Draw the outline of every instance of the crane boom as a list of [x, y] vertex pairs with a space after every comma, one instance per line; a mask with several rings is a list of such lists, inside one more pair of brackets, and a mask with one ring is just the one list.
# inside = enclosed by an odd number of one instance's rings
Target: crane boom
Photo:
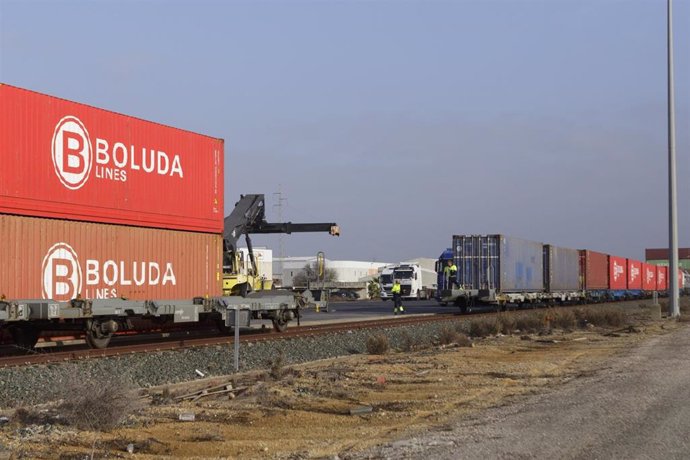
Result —
[[302, 232], [327, 232], [332, 235], [339, 236], [339, 226], [334, 223], [268, 223], [265, 218], [265, 199], [263, 194], [250, 194], [241, 196], [234, 209], [224, 220], [223, 250], [223, 257], [224, 271], [231, 275], [236, 275], [240, 268], [236, 266], [237, 242], [243, 234], [245, 237], [253, 272], [257, 272], [251, 241], [250, 234], [288, 234]]

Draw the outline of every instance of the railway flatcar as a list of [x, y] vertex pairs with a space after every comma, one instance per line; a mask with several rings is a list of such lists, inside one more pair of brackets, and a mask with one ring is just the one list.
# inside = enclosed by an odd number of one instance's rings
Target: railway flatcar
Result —
[[[664, 296], [668, 288], [668, 267], [652, 265], [635, 260], [585, 249], [573, 249], [535, 242], [498, 234], [486, 235], [453, 235], [453, 246], [442, 253], [437, 263], [438, 289], [437, 300], [443, 304], [453, 303], [465, 311], [476, 304], [490, 304], [505, 309], [508, 304], [515, 304], [519, 307], [526, 304], [539, 303], [553, 304], [595, 302], [651, 297], [655, 292]], [[450, 279], [445, 268], [450, 260], [458, 269]], [[684, 274], [678, 272], [679, 287], [683, 287]]]
[[[7, 330], [19, 347], [32, 348], [44, 331], [78, 331], [92, 347], [104, 348], [115, 333], [130, 330], [139, 319], [194, 326], [202, 320], [215, 321], [222, 331], [231, 326], [248, 326], [251, 318], [271, 320], [275, 329], [283, 332], [289, 321], [299, 316], [299, 309], [313, 301], [309, 294], [295, 294], [290, 291], [263, 290], [249, 235], [259, 233], [326, 232], [339, 235], [336, 223], [271, 223], [266, 221], [264, 195], [242, 195], [229, 216], [224, 216], [224, 140], [0, 83], [0, 255], [0, 333]], [[237, 241], [245, 236], [252, 266], [240, 271]], [[240, 324], [235, 324], [231, 310], [241, 310]]]

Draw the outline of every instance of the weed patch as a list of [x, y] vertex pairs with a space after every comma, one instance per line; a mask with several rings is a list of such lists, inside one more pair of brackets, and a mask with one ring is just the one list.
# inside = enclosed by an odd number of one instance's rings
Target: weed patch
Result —
[[366, 343], [367, 352], [370, 354], [379, 355], [386, 354], [390, 349], [390, 345], [388, 337], [384, 334], [376, 334], [367, 338]]

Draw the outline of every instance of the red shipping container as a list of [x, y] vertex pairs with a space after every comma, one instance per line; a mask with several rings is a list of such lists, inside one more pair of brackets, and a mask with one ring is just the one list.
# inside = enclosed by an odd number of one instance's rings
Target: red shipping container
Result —
[[648, 291], [652, 291], [656, 290], [657, 286], [656, 281], [657, 283], [656, 265], [648, 264], [643, 262], [643, 270], [644, 274], [643, 279], [643, 290]]
[[[645, 249], [645, 256], [646, 260], [668, 260], [669, 254], [670, 252], [668, 248], [655, 248], [651, 249]], [[690, 259], [690, 248], [678, 248], [678, 255], [679, 259]]]
[[608, 255], [588, 250], [580, 250], [580, 259], [581, 273], [583, 277], [583, 289], [588, 290], [594, 290], [609, 289], [609, 268]]
[[223, 231], [223, 141], [218, 139], [10, 86], [0, 83], [0, 213], [45, 217], [217, 233]]
[[634, 290], [642, 290], [642, 281], [643, 277], [642, 268], [642, 262], [630, 259], [628, 259], [627, 274], [627, 285], [627, 289]]
[[627, 262], [626, 258], [615, 256], [609, 256], [609, 273], [610, 289], [615, 290], [623, 290], [627, 289]]
[[74, 298], [79, 294], [86, 299], [123, 297], [135, 300], [156, 299], [190, 299], [194, 297], [216, 296], [221, 294], [222, 262], [222, 237], [217, 234], [176, 231], [6, 215], [0, 215], [0, 253], [4, 257], [0, 270], [0, 294], [10, 299], [51, 299], [62, 301]]
[[679, 290], [684, 288], [684, 279], [682, 270], [679, 269], [678, 272], [678, 288]]
[[668, 276], [667, 278], [668, 271], [668, 267], [664, 266], [657, 266], [657, 290], [663, 291], [668, 289]]

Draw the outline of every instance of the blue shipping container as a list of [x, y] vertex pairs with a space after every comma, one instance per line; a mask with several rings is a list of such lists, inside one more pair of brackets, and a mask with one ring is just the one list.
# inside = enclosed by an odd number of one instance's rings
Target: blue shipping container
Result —
[[544, 245], [544, 275], [545, 289], [549, 292], [576, 291], [580, 290], [581, 283], [580, 272], [580, 255], [578, 250], [550, 245]]
[[458, 269], [457, 278], [457, 283], [467, 289], [490, 290], [507, 293], [514, 292], [538, 292], [544, 290], [543, 255], [543, 244], [535, 242], [501, 235], [453, 235], [453, 242], [454, 260]]

